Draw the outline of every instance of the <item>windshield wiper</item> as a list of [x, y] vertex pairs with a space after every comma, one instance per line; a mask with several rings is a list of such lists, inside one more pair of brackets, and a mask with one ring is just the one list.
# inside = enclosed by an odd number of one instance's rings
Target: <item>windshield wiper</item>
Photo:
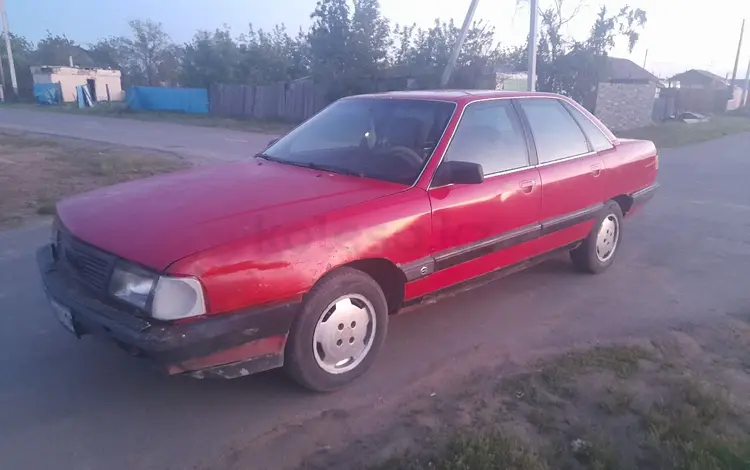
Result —
[[255, 158], [260, 158], [265, 160], [270, 161], [281, 163], [289, 163], [285, 160], [279, 159], [270, 155], [261, 152], [254, 155]]
[[360, 172], [346, 168], [343, 168], [334, 166], [324, 165], [313, 163], [308, 163], [304, 164], [300, 164], [300, 166], [305, 166], [305, 167], [317, 170], [349, 175], [363, 178], [366, 176], [361, 172]]
[[325, 171], [364, 178], [366, 176], [362, 173], [354, 170], [309, 162], [297, 162], [278, 158], [261, 152], [253, 156], [259, 158], [274, 162], [311, 169], [321, 171]]

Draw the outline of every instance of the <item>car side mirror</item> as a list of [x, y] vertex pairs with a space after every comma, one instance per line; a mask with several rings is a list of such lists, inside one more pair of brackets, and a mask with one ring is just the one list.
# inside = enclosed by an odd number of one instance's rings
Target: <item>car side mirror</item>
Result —
[[484, 180], [484, 175], [482, 165], [473, 162], [455, 161], [443, 161], [439, 167], [433, 182], [433, 186], [442, 186], [450, 184], [481, 184]]

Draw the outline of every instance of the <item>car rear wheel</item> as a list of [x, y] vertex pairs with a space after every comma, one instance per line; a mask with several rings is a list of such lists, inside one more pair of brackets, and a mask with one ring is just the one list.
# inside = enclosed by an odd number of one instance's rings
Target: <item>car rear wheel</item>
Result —
[[388, 319], [387, 303], [381, 288], [370, 276], [356, 269], [345, 267], [335, 271], [319, 281], [305, 298], [301, 314], [294, 322], [287, 341], [284, 367], [291, 378], [308, 389], [319, 392], [334, 391], [347, 385], [367, 371], [374, 361], [385, 339]]
[[572, 261], [575, 267], [581, 271], [594, 274], [602, 272], [611, 266], [618, 250], [621, 239], [622, 221], [623, 217], [621, 208], [617, 202], [609, 201], [605, 206], [590, 233], [580, 246], [570, 251]]

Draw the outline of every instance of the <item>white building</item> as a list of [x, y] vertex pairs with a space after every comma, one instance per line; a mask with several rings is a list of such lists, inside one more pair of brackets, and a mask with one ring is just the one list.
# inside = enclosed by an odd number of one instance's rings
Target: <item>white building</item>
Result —
[[77, 98], [76, 86], [87, 85], [94, 101], [124, 101], [124, 95], [121, 82], [121, 72], [117, 70], [93, 68], [84, 68], [61, 66], [31, 66], [34, 84], [51, 83], [59, 83], [63, 102], [75, 102]]
[[496, 84], [496, 90], [515, 91], [527, 91], [527, 79], [528, 75], [527, 72], [516, 72], [518, 73], [507, 72], [500, 70], [495, 70]]

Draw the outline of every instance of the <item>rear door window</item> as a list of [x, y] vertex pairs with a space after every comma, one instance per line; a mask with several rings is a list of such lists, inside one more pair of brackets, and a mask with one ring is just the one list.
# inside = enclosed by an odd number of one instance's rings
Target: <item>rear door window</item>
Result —
[[477, 163], [481, 165], [486, 176], [501, 172], [525, 167], [529, 165], [528, 153], [525, 138], [520, 120], [510, 100], [496, 100], [470, 104], [465, 110], [445, 156], [445, 161], [464, 161]]
[[540, 164], [556, 161], [561, 159], [588, 153], [589, 149], [587, 141], [580, 127], [558, 99], [540, 98], [526, 98], [517, 100], [530, 125]]

